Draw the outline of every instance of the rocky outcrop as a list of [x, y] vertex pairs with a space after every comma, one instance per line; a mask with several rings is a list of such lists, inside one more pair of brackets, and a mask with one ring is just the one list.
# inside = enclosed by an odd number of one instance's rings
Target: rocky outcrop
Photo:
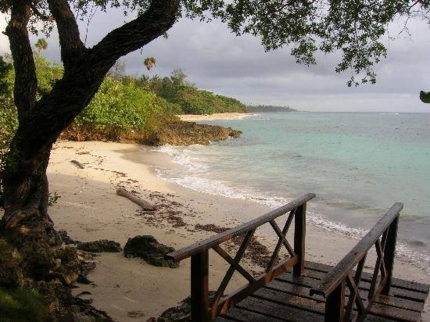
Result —
[[148, 144], [160, 146], [166, 144], [184, 146], [182, 145], [201, 144], [206, 145], [213, 141], [225, 140], [229, 138], [237, 138], [241, 136], [242, 132], [231, 128], [204, 124], [198, 124], [194, 122], [184, 122], [173, 122], [153, 132], [146, 140]]
[[99, 241], [86, 242], [78, 243], [77, 248], [84, 251], [91, 252], [121, 252], [122, 250], [120, 244], [114, 241], [104, 240], [97, 240]]
[[153, 236], [149, 235], [141, 235], [133, 238], [129, 238], [124, 248], [124, 257], [138, 257], [142, 258], [149, 264], [156, 266], [175, 268], [179, 267], [179, 263], [174, 262], [170, 260], [165, 260], [164, 257], [166, 254], [175, 250], [174, 248], [162, 244], [157, 241]]

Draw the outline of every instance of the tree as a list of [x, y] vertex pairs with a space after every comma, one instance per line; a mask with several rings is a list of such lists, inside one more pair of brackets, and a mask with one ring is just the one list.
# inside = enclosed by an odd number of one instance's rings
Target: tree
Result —
[[[269, 51], [288, 44], [298, 63], [315, 64], [315, 52], [319, 50], [325, 53], [340, 51], [342, 56], [336, 72], [351, 70], [350, 84], [355, 84], [357, 75], [364, 82], [375, 82], [375, 75], [371, 67], [386, 55], [386, 49], [380, 40], [386, 31], [388, 24], [399, 16], [428, 18], [430, 2], [426, 0], [407, 1], [383, 0], [311, 1], [307, 0], [287, 1], [236, 0], [232, 1], [186, 0], [45, 0], [41, 1], [25, 0], [0, 0], [0, 10], [11, 15], [5, 32], [9, 39], [15, 74], [14, 99], [18, 115], [19, 126], [11, 142], [0, 179], [3, 187], [3, 206], [5, 211], [2, 220], [2, 228], [16, 245], [28, 245], [27, 240], [44, 240], [51, 245], [57, 242], [55, 230], [48, 214], [48, 183], [46, 171], [52, 146], [60, 134], [89, 103], [99, 88], [108, 72], [119, 58], [142, 47], [168, 31], [181, 15], [206, 21], [216, 17], [227, 24], [236, 35], [249, 34], [260, 37], [265, 48]], [[38, 84], [36, 76], [33, 52], [28, 34], [42, 26], [42, 31], [49, 32], [55, 24], [58, 31], [64, 73], [48, 93], [39, 98], [37, 94]], [[90, 13], [95, 5], [105, 12], [112, 7], [123, 7], [125, 12], [132, 11], [138, 13], [135, 18], [110, 32], [97, 44], [91, 48], [87, 48], [80, 37], [77, 19]], [[38, 279], [43, 278], [55, 263], [47, 261], [41, 265], [39, 260], [27, 261], [26, 266], [30, 272], [33, 265], [38, 266]], [[38, 256], [36, 249], [29, 248], [23, 259]]]
[[150, 75], [150, 70], [154, 67], [156, 63], [156, 59], [153, 57], [147, 57], [144, 61], [144, 65], [145, 65], [148, 71], [148, 75]]
[[47, 41], [43, 38], [39, 38], [35, 45], [35, 46], [38, 50], [39, 52], [39, 54], [42, 49], [45, 50], [47, 49], [48, 45]]

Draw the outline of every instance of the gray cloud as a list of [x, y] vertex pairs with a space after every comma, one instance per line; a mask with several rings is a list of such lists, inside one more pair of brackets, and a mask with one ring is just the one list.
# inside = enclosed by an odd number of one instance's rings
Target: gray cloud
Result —
[[[379, 77], [376, 85], [364, 85], [354, 88], [347, 88], [346, 83], [350, 76], [348, 73], [336, 74], [334, 68], [339, 59], [338, 55], [317, 55], [318, 65], [309, 67], [296, 64], [294, 58], [289, 55], [290, 49], [285, 48], [271, 52], [265, 52], [258, 39], [250, 36], [235, 37], [221, 22], [204, 23], [182, 19], [170, 29], [168, 39], [160, 37], [141, 50], [124, 57], [127, 73], [137, 76], [147, 73], [143, 63], [144, 57], [153, 56], [158, 61], [152, 73], [156, 73], [162, 76], [168, 76], [173, 69], [181, 68], [188, 76], [188, 81], [195, 83], [199, 88], [234, 97], [248, 103], [288, 105], [294, 108], [312, 111], [382, 111], [429, 112], [430, 107], [419, 101], [418, 94], [421, 89], [430, 90], [430, 65], [427, 60], [430, 47], [429, 28], [425, 21], [410, 21], [409, 26], [411, 37], [404, 34], [394, 42], [387, 37], [388, 56], [375, 69]], [[97, 14], [91, 22], [87, 33], [86, 23], [81, 24], [82, 38], [87, 37], [86, 44], [91, 47], [113, 28], [121, 25], [125, 19], [120, 12], [111, 12], [107, 14]], [[57, 38], [54, 33], [49, 40], [49, 48], [44, 54], [49, 58], [59, 60]], [[390, 36], [397, 36], [404, 23], [400, 20], [391, 27]], [[0, 51], [5, 49], [5, 38], [0, 38]]]

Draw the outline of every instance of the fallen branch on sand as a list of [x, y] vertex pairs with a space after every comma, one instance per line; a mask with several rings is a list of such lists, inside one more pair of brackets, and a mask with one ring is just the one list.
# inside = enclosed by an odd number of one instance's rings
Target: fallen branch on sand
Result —
[[125, 197], [137, 204], [141, 206], [144, 210], [149, 211], [154, 211], [156, 210], [156, 206], [140, 198], [132, 193], [128, 191], [124, 188], [123, 187], [119, 187], [116, 192], [118, 194], [117, 195]]
[[76, 165], [78, 168], [83, 169], [84, 169], [84, 165], [78, 161], [76, 160], [71, 160], [70, 162]]

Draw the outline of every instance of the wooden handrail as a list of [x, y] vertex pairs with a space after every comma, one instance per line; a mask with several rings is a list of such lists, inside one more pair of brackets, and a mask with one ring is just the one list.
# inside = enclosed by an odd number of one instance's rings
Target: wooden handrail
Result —
[[[237, 303], [287, 270], [293, 268], [294, 276], [301, 276], [304, 271], [306, 223], [306, 203], [315, 197], [315, 194], [310, 193], [306, 195], [253, 220], [180, 250], [165, 255], [166, 259], [178, 261], [191, 257], [191, 321], [207, 322], [212, 320], [221, 313], [232, 307]], [[278, 239], [264, 273], [256, 279], [240, 264], [241, 260], [255, 233], [257, 228], [268, 223], [273, 229]], [[230, 265], [224, 277], [213, 298], [209, 302], [209, 252], [211, 248]], [[233, 258], [220, 245], [238, 235], [244, 235], [242, 243]], [[223, 294], [236, 271], [248, 280], [248, 284], [228, 294]], [[289, 229], [294, 220], [294, 247], [291, 246], [286, 237]], [[274, 220], [287, 213], [287, 219], [282, 230]], [[281, 247], [285, 248], [289, 256], [278, 261]]]
[[[390, 290], [391, 284], [400, 211], [402, 210], [403, 204], [399, 203], [395, 203], [381, 219], [377, 223], [357, 244], [325, 277], [319, 286], [310, 290], [310, 295], [318, 294], [324, 296], [326, 300], [325, 309], [325, 322], [340, 321], [362, 321], [371, 308], [374, 301], [381, 295], [388, 295]], [[368, 252], [374, 245], [377, 255], [374, 266], [372, 279], [369, 291], [367, 295], [367, 305], [363, 300], [359, 291], [359, 286]], [[349, 297], [346, 296], [346, 288], [349, 288]]]
[[395, 203], [377, 223], [357, 244], [333, 269], [329, 272], [318, 287], [311, 290], [311, 295], [318, 294], [326, 297], [335, 290], [341, 282], [345, 280], [350, 271], [365, 257], [369, 249], [373, 246], [383, 233], [398, 216], [403, 207], [403, 203]]
[[266, 214], [265, 215], [216, 235], [205, 240], [173, 252], [166, 254], [166, 258], [177, 262], [199, 253], [206, 251], [224, 242], [233, 238], [235, 236], [247, 232], [273, 220], [289, 211], [296, 208], [301, 205], [314, 198], [316, 194], [310, 193], [300, 198], [293, 201]]

